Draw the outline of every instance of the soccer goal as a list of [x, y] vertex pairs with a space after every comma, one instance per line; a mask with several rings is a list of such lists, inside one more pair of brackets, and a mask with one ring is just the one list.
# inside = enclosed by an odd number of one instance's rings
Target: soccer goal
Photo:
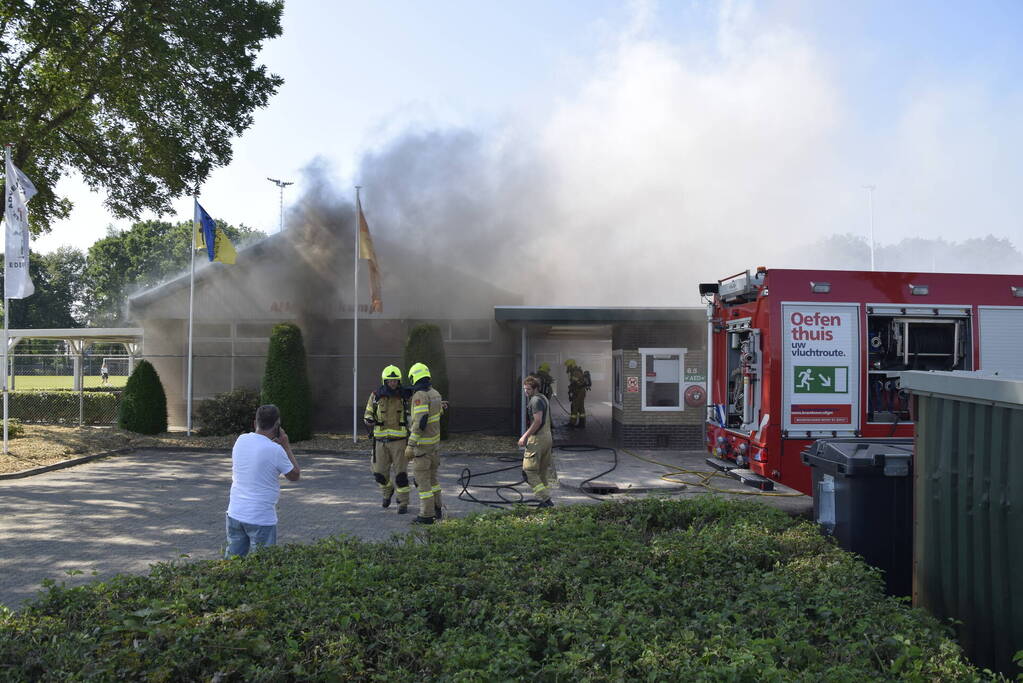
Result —
[[106, 357], [102, 358], [102, 363], [107, 367], [110, 376], [126, 376], [129, 374], [128, 365], [128, 356], [120, 356], [118, 357]]

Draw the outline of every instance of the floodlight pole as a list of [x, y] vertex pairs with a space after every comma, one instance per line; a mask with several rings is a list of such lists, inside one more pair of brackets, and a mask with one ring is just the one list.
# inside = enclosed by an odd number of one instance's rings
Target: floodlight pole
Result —
[[295, 183], [288, 181], [283, 181], [278, 179], [267, 177], [267, 179], [279, 187], [280, 193], [280, 209], [279, 232], [283, 231], [283, 194], [284, 188]]
[[876, 185], [864, 185], [863, 187], [868, 190], [869, 196], [869, 205], [870, 227], [869, 239], [870, 257], [870, 270], [875, 271], [875, 254], [874, 231], [874, 222], [873, 199], [874, 190], [876, 189]]

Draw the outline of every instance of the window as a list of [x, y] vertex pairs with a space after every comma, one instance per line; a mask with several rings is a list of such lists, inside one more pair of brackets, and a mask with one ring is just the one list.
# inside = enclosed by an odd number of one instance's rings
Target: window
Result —
[[682, 392], [682, 369], [686, 350], [679, 348], [670, 349], [656, 348], [639, 349], [642, 359], [642, 411], [683, 411]]
[[623, 404], [624, 384], [624, 366], [622, 350], [614, 350], [612, 355], [613, 375], [613, 381], [612, 402], [615, 407], [621, 408]]

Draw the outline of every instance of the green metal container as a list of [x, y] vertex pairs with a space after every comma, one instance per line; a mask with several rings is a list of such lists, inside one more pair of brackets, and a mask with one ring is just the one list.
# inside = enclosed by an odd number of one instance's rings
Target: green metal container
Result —
[[1015, 675], [1021, 671], [1012, 660], [1015, 653], [1023, 649], [1023, 379], [1007, 379], [979, 373], [945, 372], [902, 372], [902, 388], [911, 390], [916, 399], [916, 438], [914, 462], [914, 547], [913, 602], [941, 619], [955, 619], [958, 639], [968, 656], [979, 665]]

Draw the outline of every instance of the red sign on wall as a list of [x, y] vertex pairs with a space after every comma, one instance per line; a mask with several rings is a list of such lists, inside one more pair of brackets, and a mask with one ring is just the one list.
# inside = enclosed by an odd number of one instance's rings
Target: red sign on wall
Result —
[[638, 393], [640, 390], [639, 381], [639, 377], [630, 376], [626, 378], [626, 391], [629, 393]]

